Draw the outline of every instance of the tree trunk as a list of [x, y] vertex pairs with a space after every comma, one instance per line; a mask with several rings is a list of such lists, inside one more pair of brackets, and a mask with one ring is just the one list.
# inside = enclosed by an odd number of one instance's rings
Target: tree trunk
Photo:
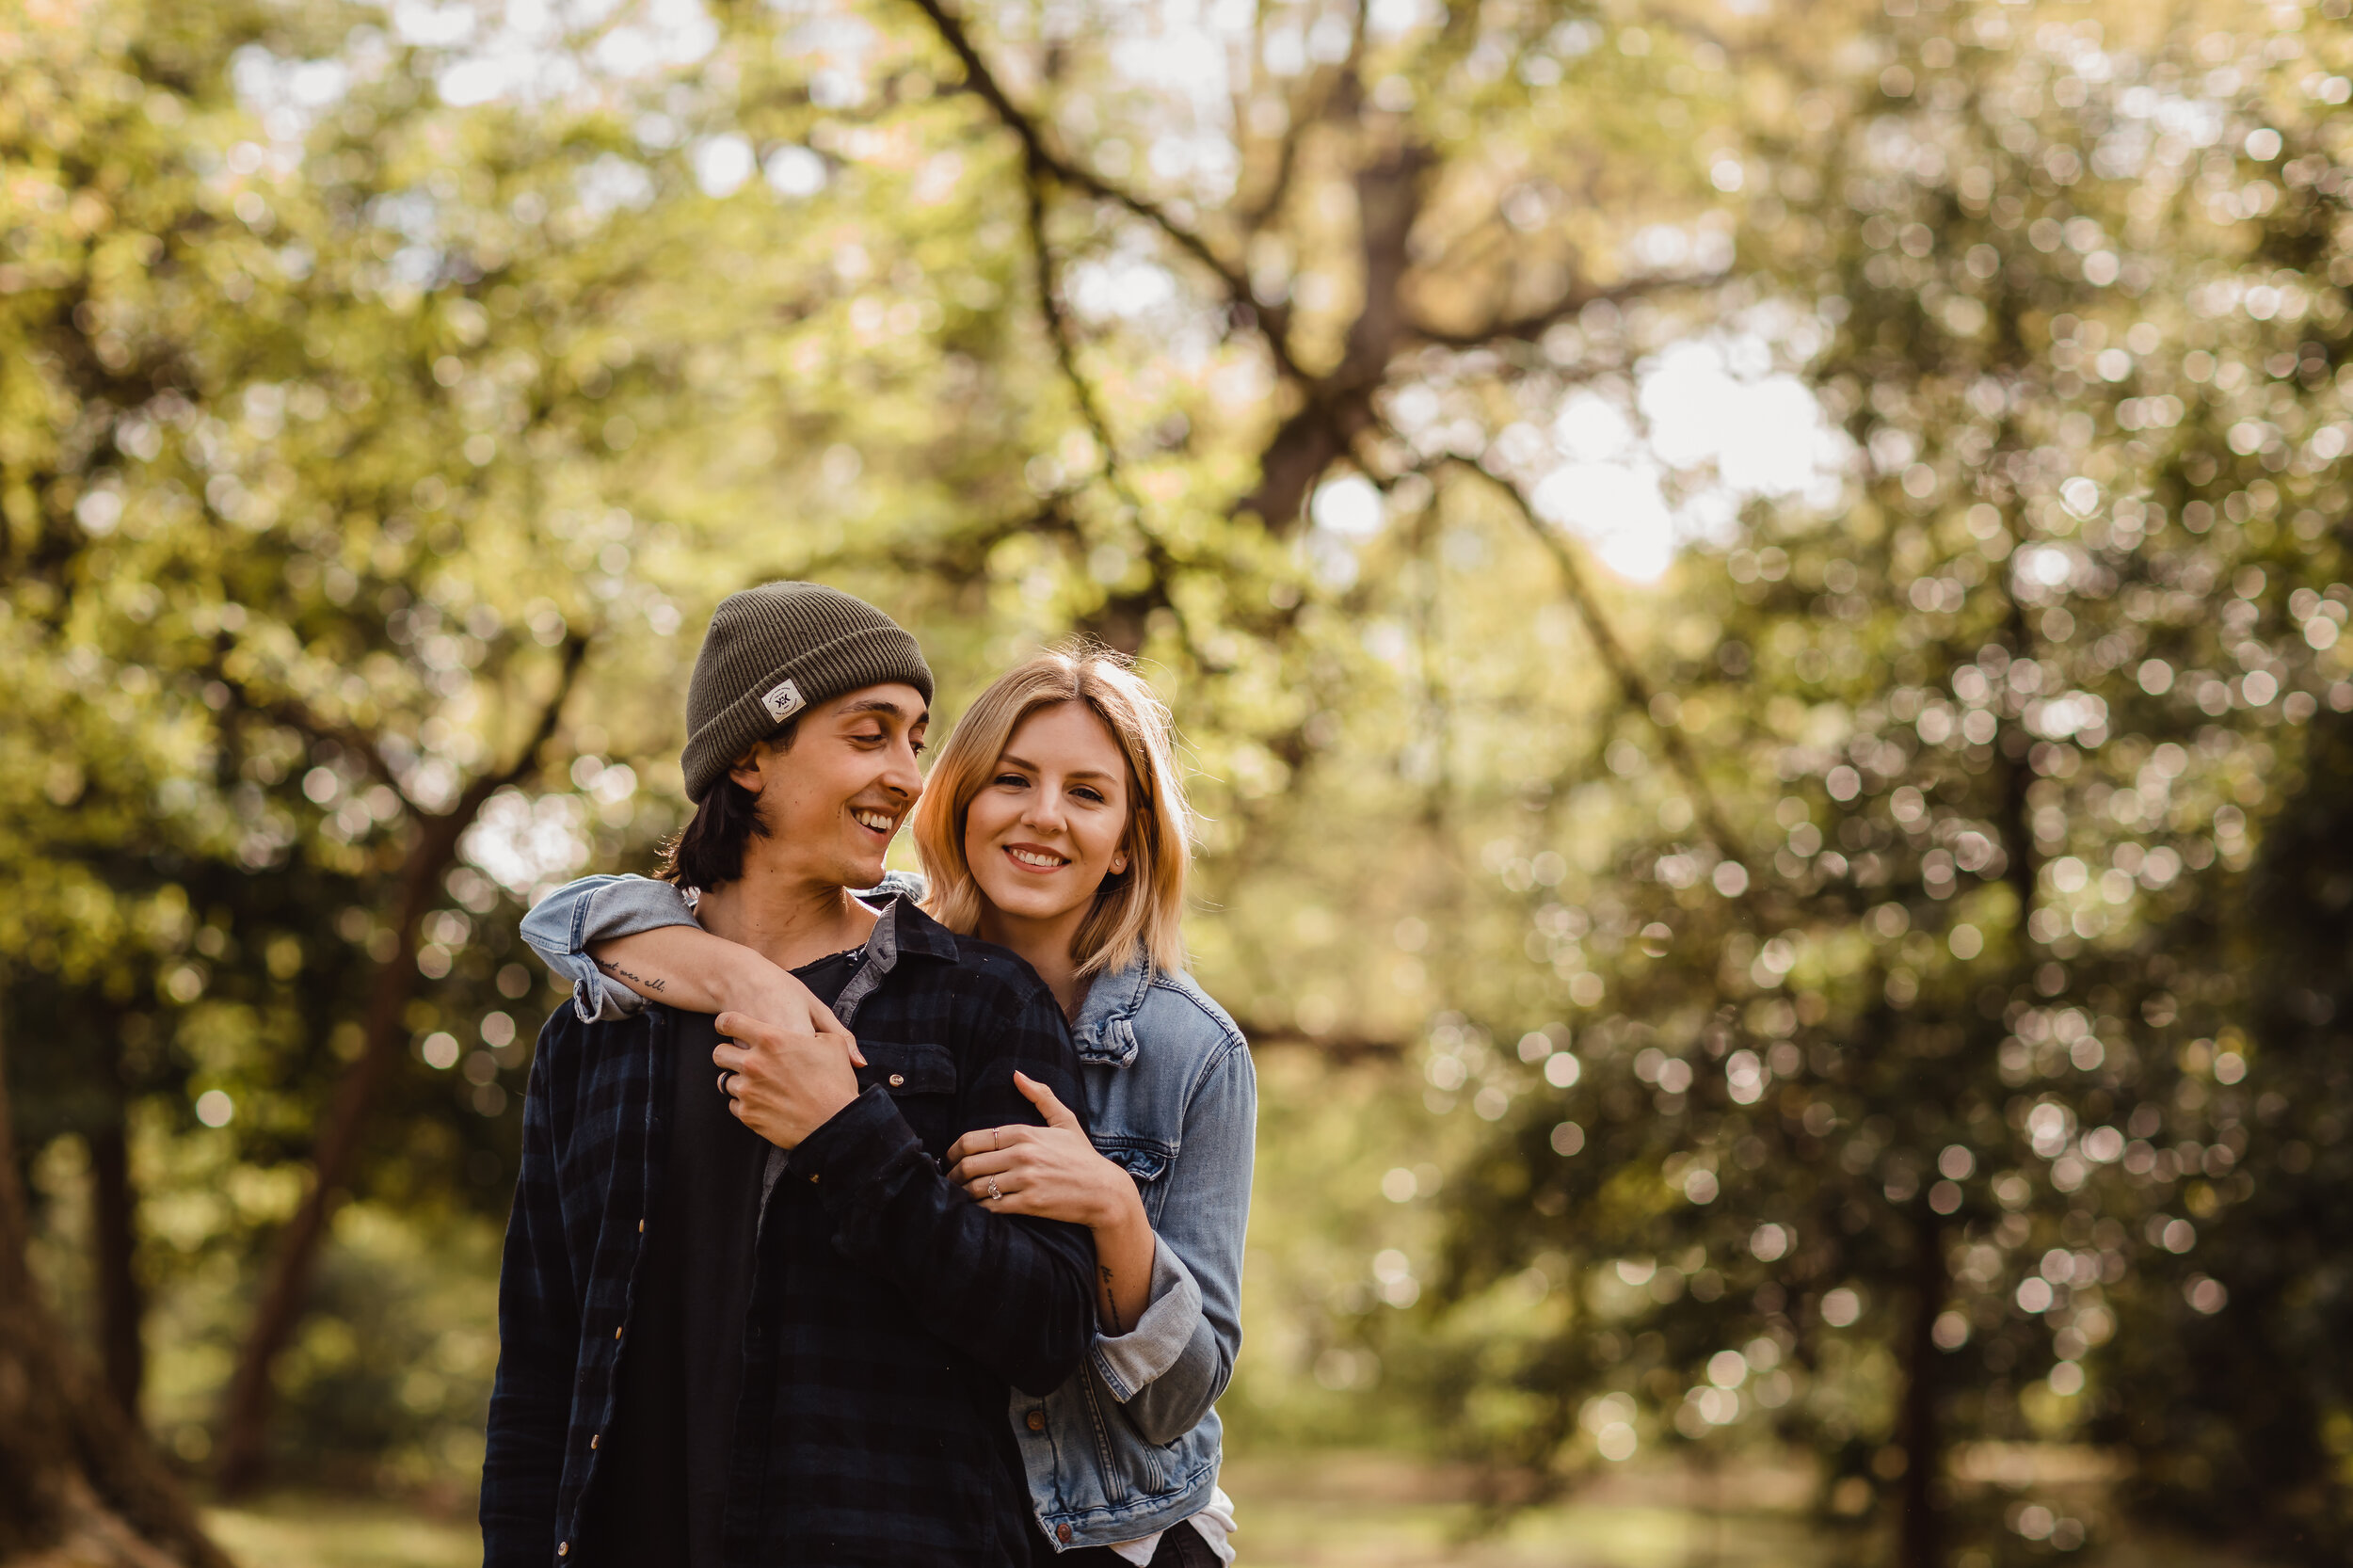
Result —
[[1427, 150], [1408, 142], [1367, 163], [1355, 172], [1364, 301], [1351, 329], [1340, 365], [1305, 390], [1307, 402], [1281, 424], [1261, 455], [1259, 484], [1235, 509], [1257, 513], [1272, 532], [1285, 536], [1295, 530], [1313, 485], [1373, 421], [1372, 396], [1384, 381], [1390, 360], [1409, 337], [1401, 285], [1411, 264], [1409, 239], [1421, 206], [1421, 180], [1433, 160]]
[[356, 1170], [367, 1119], [382, 1086], [399, 1063], [405, 1032], [403, 1016], [418, 978], [415, 960], [420, 921], [438, 898], [440, 881], [456, 856], [459, 839], [491, 795], [533, 772], [540, 749], [551, 739], [585, 657], [587, 644], [576, 635], [566, 642], [560, 676], [533, 734], [509, 768], [477, 778], [445, 814], [420, 817], [392, 897], [396, 951], [378, 970], [365, 1016], [363, 1051], [344, 1073], [313, 1147], [311, 1184], [302, 1204], [279, 1238], [228, 1388], [215, 1481], [225, 1497], [249, 1492], [265, 1469], [267, 1431], [275, 1401], [274, 1366], [307, 1309], [312, 1276], [330, 1222]]
[[29, 1225], [16, 1162], [5, 1070], [5, 1049], [0, 1048], [0, 1561], [44, 1568], [234, 1568], [228, 1558], [204, 1536], [192, 1507], [142, 1431], [87, 1371], [31, 1275], [26, 1255]]
[[265, 1468], [267, 1431], [275, 1401], [273, 1368], [306, 1311], [312, 1278], [330, 1222], [354, 1174], [368, 1114], [402, 1054], [404, 1010], [415, 988], [417, 938], [420, 923], [453, 856], [464, 822], [455, 814], [422, 820], [402, 871], [394, 911], [395, 951], [378, 969], [367, 1010], [363, 1051], [344, 1072], [312, 1150], [311, 1185], [300, 1207], [279, 1237], [229, 1385], [215, 1480], [224, 1497], [243, 1495], [258, 1484]]
[[1938, 1481], [1944, 1464], [1943, 1437], [1938, 1402], [1939, 1349], [1934, 1341], [1934, 1323], [1942, 1309], [1946, 1287], [1941, 1224], [1924, 1199], [1916, 1202], [1913, 1304], [1904, 1340], [1905, 1387], [1899, 1419], [1899, 1442], [1907, 1463], [1901, 1478], [1899, 1559], [1900, 1568], [1943, 1568], [1943, 1537]]
[[105, 1384], [120, 1408], [135, 1422], [139, 1418], [145, 1368], [142, 1332], [145, 1300], [136, 1273], [136, 1199], [130, 1175], [126, 1129], [119, 1119], [90, 1131], [88, 1142], [92, 1174], [93, 1222], [92, 1238], [100, 1321], [100, 1344]]

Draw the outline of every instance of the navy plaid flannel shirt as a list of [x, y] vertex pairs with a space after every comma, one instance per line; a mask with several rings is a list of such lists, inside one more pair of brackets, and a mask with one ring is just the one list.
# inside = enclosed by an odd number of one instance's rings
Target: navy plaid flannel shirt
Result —
[[[1008, 1385], [1043, 1395], [1074, 1372], [1095, 1335], [1092, 1241], [1081, 1226], [989, 1214], [944, 1180], [938, 1160], [963, 1131], [1041, 1118], [1011, 1080], [1016, 1069], [1050, 1086], [1066, 1106], [1084, 1107], [1074, 1049], [1051, 992], [1012, 953], [946, 931], [902, 897], [886, 913], [840, 1004], [866, 1057], [859, 1096], [788, 1156], [771, 1160], [744, 1345], [744, 1383], [723, 1529], [728, 1567], [1023, 1563], [1043, 1548], [1007, 1419]], [[487, 1568], [602, 1568], [596, 1543], [577, 1535], [628, 1339], [631, 1286], [664, 1160], [671, 1052], [712, 1048], [712, 1019], [656, 1006], [619, 1021], [586, 1023], [566, 1007], [542, 1030], [525, 1104], [523, 1157], [500, 1280], [502, 1351], [491, 1404], [482, 1503]]]

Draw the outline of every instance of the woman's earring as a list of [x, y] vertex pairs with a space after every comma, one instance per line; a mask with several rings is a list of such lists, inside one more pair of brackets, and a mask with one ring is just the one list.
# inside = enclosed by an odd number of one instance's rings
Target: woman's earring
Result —
[[1115, 855], [1111, 866], [1111, 873], [1114, 875], [1124, 874], [1128, 865], [1128, 856], [1124, 851]]

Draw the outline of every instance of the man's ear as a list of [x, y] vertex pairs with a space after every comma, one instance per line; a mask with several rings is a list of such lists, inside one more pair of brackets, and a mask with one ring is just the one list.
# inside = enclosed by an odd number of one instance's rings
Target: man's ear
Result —
[[731, 781], [757, 796], [762, 790], [764, 783], [763, 764], [767, 748], [763, 745], [756, 744], [731, 764], [728, 776]]

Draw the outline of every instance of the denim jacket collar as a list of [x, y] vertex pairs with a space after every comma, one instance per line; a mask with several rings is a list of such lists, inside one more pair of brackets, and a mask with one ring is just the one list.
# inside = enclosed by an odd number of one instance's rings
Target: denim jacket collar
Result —
[[1131, 1026], [1149, 991], [1154, 973], [1148, 959], [1140, 955], [1125, 967], [1098, 975], [1091, 985], [1072, 1032], [1081, 1063], [1125, 1067], [1133, 1064], [1140, 1045]]

